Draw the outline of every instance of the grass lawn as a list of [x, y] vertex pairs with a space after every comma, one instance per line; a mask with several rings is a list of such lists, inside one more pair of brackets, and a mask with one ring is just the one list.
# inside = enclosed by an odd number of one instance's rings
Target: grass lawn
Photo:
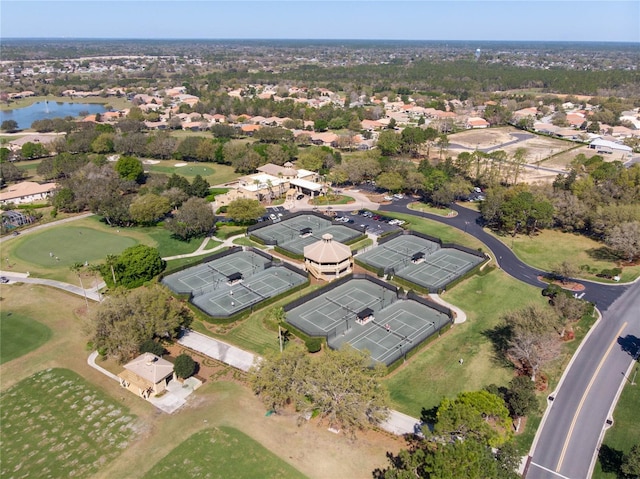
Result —
[[[162, 257], [191, 253], [198, 248], [203, 240], [197, 238], [187, 242], [173, 238], [170, 232], [162, 227], [142, 228], [113, 228], [101, 222], [99, 216], [92, 216], [61, 225], [55, 226], [14, 238], [3, 244], [3, 257], [8, 257], [14, 271], [25, 272], [29, 271], [32, 275], [47, 278], [76, 283], [78, 278], [68, 268], [76, 262], [101, 263], [108, 254], [118, 254], [128, 247], [141, 243], [158, 248]], [[51, 251], [53, 257], [48, 256]]]
[[136, 418], [129, 414], [128, 409], [107, 396], [75, 373], [67, 369], [45, 369], [25, 379], [3, 392], [2, 410], [0, 414], [3, 432], [1, 446], [2, 460], [0, 470], [0, 477], [85, 477], [100, 468], [101, 464], [107, 462], [122, 453], [132, 439]]
[[[50, 328], [23, 314], [19, 313], [14, 313], [3, 308], [0, 312], [0, 364], [10, 361], [36, 349], [50, 339], [52, 335]], [[6, 294], [7, 292], [4, 288], [0, 294]]]
[[352, 252], [369, 246], [373, 244], [373, 241], [369, 238], [365, 238], [360, 241], [357, 242], [350, 245], [349, 246]]
[[253, 241], [250, 239], [246, 237], [241, 237], [233, 240], [234, 245], [254, 247], [260, 249], [266, 249], [266, 246], [263, 245]]
[[196, 433], [178, 446], [168, 455], [155, 465], [151, 472], [145, 475], [144, 479], [163, 478], [196, 478], [201, 477], [226, 479], [231, 478], [245, 479], [254, 478], [304, 478], [305, 476], [251, 438], [238, 430], [230, 427], [221, 427], [214, 429], [209, 429]]
[[[568, 261], [578, 269], [581, 265], [588, 265], [592, 268], [596, 268], [598, 272], [603, 269], [610, 269], [618, 266], [617, 258], [613, 257], [605, 246], [601, 243], [581, 235], [552, 230], [543, 230], [533, 238], [526, 235], [518, 235], [514, 238], [505, 235], [499, 238], [509, 246], [513, 244], [513, 248], [517, 256], [526, 263], [532, 266], [549, 271], [564, 261]], [[624, 267], [621, 279], [624, 282], [632, 281], [640, 275], [640, 265]], [[608, 282], [594, 275], [578, 270], [577, 277], [598, 281]]]
[[[467, 315], [467, 321], [454, 327], [439, 339], [429, 345], [392, 374], [385, 382], [390, 392], [393, 407], [415, 417], [420, 417], [422, 408], [430, 408], [437, 405], [443, 397], [453, 397], [463, 391], [474, 391], [492, 383], [505, 386], [514, 375], [512, 367], [496, 360], [491, 342], [484, 334], [499, 323], [502, 313], [521, 307], [531, 302], [541, 303], [545, 301], [537, 289], [515, 280], [500, 270], [495, 270], [483, 276], [474, 276], [457, 285], [442, 297], [464, 310]], [[464, 359], [463, 365], [458, 364], [460, 357]]]
[[319, 206], [328, 205], [342, 205], [346, 204], [355, 203], [355, 199], [352, 197], [344, 195], [324, 195], [326, 196], [321, 196], [309, 201], [309, 203], [315, 205]]
[[420, 202], [413, 202], [408, 205], [409, 210], [410, 209], [433, 214], [445, 217], [454, 216], [458, 214], [455, 211], [449, 208], [442, 208], [433, 206], [433, 205]]
[[232, 226], [224, 225], [226, 226], [221, 226], [216, 229], [215, 236], [221, 239], [225, 239], [242, 234], [246, 233], [248, 227], [242, 226]]
[[438, 222], [422, 218], [409, 214], [381, 211], [375, 213], [403, 220], [408, 223], [404, 225], [410, 229], [439, 238], [444, 242], [450, 242], [455, 243], [476, 249], [480, 248], [485, 249], [484, 244], [472, 236], [454, 228]]
[[[603, 443], [600, 450], [602, 454], [612, 459], [612, 463], [616, 464], [616, 458], [619, 453], [628, 453], [632, 445], [636, 444], [640, 444], [640, 427], [638, 427], [638, 407], [640, 404], [640, 373], [636, 378], [636, 385], [632, 386], [627, 382], [614, 411], [614, 422], [613, 427], [606, 432]], [[616, 479], [619, 477], [615, 472], [611, 472], [611, 467], [607, 467], [603, 460], [599, 459], [594, 469], [593, 479]], [[636, 369], [639, 363], [636, 363]]]
[[234, 180], [240, 176], [231, 166], [213, 163], [207, 163], [193, 162], [181, 167], [176, 167], [175, 164], [182, 164], [187, 162], [171, 160], [165, 160], [155, 164], [144, 164], [145, 170], [158, 173], [164, 173], [168, 175], [175, 173], [187, 177], [191, 182], [196, 175], [200, 175], [212, 185], [223, 184]]

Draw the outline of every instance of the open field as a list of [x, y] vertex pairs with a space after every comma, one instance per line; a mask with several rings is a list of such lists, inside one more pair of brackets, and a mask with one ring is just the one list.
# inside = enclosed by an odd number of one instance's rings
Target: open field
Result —
[[[495, 359], [492, 344], [485, 334], [499, 323], [502, 314], [530, 303], [541, 303], [545, 301], [537, 289], [515, 280], [499, 270], [495, 270], [484, 276], [474, 276], [457, 285], [443, 296], [444, 299], [463, 309], [467, 315], [467, 321], [454, 327], [395, 371], [385, 382], [389, 389], [393, 406], [403, 412], [419, 418], [422, 409], [436, 406], [443, 397], [453, 397], [461, 391], [475, 391], [491, 383], [506, 385], [513, 376], [512, 368]], [[459, 362], [460, 357], [465, 360], [462, 366]]]
[[242, 175], [236, 173], [231, 166], [213, 163], [206, 163], [192, 162], [182, 166], [175, 166], [178, 164], [183, 164], [187, 162], [171, 160], [164, 160], [157, 163], [144, 165], [145, 171], [160, 173], [171, 175], [174, 173], [187, 177], [191, 182], [195, 176], [199, 174], [213, 186], [230, 182]]
[[[123, 390], [118, 383], [86, 365], [87, 351], [83, 325], [86, 321], [83, 299], [48, 288], [32, 285], [2, 285], [3, 309], [38, 319], [51, 328], [53, 334], [52, 339], [36, 350], [24, 355], [20, 361], [11, 361], [0, 366], [2, 394], [19, 381], [47, 368], [68, 368], [79, 374], [100, 391], [98, 402], [103, 400], [105, 405], [112, 400], [128, 410], [128, 414], [138, 418], [139, 432], [118, 457], [103, 464], [93, 474], [83, 476], [98, 479], [111, 479], [115, 477], [141, 478], [177, 446], [200, 430], [223, 426], [232, 427], [246, 434], [306, 476], [319, 479], [339, 477], [370, 478], [372, 469], [387, 465], [386, 451], [396, 452], [405, 444], [401, 439], [374, 432], [361, 433], [355, 442], [346, 437], [328, 432], [325, 425], [320, 426], [314, 421], [299, 427], [294, 413], [265, 417], [265, 407], [244, 385], [235, 382], [208, 380], [179, 412], [172, 415], [161, 414], [149, 403]], [[271, 332], [271, 337], [276, 344], [275, 335]], [[64, 474], [53, 477], [70, 477]]]
[[251, 438], [238, 430], [228, 427], [219, 428], [203, 430], [193, 435], [177, 447], [157, 464], [144, 478], [151, 479], [158, 477], [179, 479], [184, 477], [195, 478], [201, 477], [226, 479], [231, 478], [257, 478], [261, 477], [290, 479], [306, 477]]
[[[45, 325], [25, 315], [17, 313], [16, 314], [3, 308], [0, 312], [0, 364], [7, 362], [22, 356], [31, 351], [36, 349], [50, 339], [52, 334], [51, 330]], [[4, 287], [0, 287], [0, 295], [5, 294], [8, 292]]]
[[[627, 382], [614, 411], [614, 422], [613, 427], [606, 432], [600, 451], [605, 456], [615, 460], [618, 453], [628, 453], [632, 445], [636, 444], [640, 444], [640, 429], [638, 426], [638, 406], [640, 403], [640, 388], [637, 383], [640, 382], [640, 375], [636, 377], [636, 385], [632, 386]], [[610, 470], [601, 458], [596, 464], [593, 475], [593, 479], [617, 479], [621, 477]], [[639, 367], [637, 361], [635, 368]]]
[[171, 237], [171, 233], [162, 227], [146, 228], [113, 228], [101, 222], [96, 215], [68, 223], [48, 228], [11, 239], [3, 244], [3, 257], [8, 258], [13, 271], [28, 272], [35, 276], [76, 283], [78, 277], [68, 268], [76, 262], [100, 263], [109, 254], [117, 254], [126, 248], [141, 243], [158, 248], [162, 257], [194, 252], [203, 241], [197, 237], [188, 242], [178, 240]]
[[[617, 258], [613, 257], [605, 245], [582, 235], [544, 229], [534, 236], [518, 235], [516, 237], [506, 236], [499, 237], [505, 244], [513, 248], [518, 258], [530, 265], [549, 272], [566, 260], [577, 268], [577, 277], [594, 281], [611, 282], [598, 277], [593, 274], [587, 273], [578, 269], [581, 265], [587, 265], [598, 270], [615, 268], [619, 266]], [[623, 267], [621, 282], [634, 281], [640, 274], [640, 265]]]
[[3, 392], [3, 400], [1, 416], [3, 435], [0, 448], [3, 457], [0, 475], [4, 478], [56, 477], [85, 477], [96, 471], [104, 464], [112, 460], [127, 447], [137, 427], [136, 418], [129, 414], [128, 410], [113, 399], [106, 398], [101, 391], [69, 369], [46, 369], [35, 374]]

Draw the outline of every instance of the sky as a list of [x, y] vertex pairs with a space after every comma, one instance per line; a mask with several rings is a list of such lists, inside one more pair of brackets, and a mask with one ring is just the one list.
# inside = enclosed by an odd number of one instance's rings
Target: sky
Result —
[[74, 0], [1, 0], [0, 5], [0, 37], [5, 38], [78, 38], [206, 39], [358, 39], [516, 41], [593, 41], [640, 42], [640, 0], [418, 0], [400, 1], [378, 0], [324, 1], [302, 0], [279, 1], [263, 0], [246, 1], [190, 0]]

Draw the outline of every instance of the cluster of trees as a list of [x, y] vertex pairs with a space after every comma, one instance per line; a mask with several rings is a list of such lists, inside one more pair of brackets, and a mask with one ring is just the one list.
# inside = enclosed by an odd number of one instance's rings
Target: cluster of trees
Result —
[[74, 155], [64, 153], [44, 160], [38, 166], [38, 173], [57, 180], [60, 185], [52, 199], [53, 206], [61, 211], [75, 212], [89, 210], [104, 217], [106, 222], [112, 226], [153, 225], [166, 218], [164, 226], [177, 237], [185, 240], [212, 232], [215, 226], [215, 216], [210, 204], [204, 198], [209, 195], [210, 184], [197, 174], [191, 183], [184, 177], [175, 174], [168, 178], [164, 175], [145, 175], [142, 163], [135, 157], [123, 156], [114, 164], [105, 161], [102, 157], [96, 158], [89, 155]]
[[[513, 380], [509, 388], [498, 388], [493, 385], [486, 390], [460, 393], [454, 400], [446, 398], [423, 418], [425, 425], [422, 429], [423, 436], [411, 438], [408, 449], [400, 451], [397, 455], [390, 455], [390, 465], [387, 469], [373, 471], [376, 479], [455, 478], [483, 479], [489, 477], [499, 479], [515, 479], [519, 477], [516, 471], [520, 461], [520, 454], [512, 441], [511, 414], [521, 414], [537, 407], [531, 387], [518, 380]], [[517, 413], [511, 412], [503, 397], [508, 397]]]
[[114, 358], [119, 362], [125, 362], [138, 355], [144, 343], [148, 346], [148, 341], [169, 340], [177, 336], [181, 328], [188, 326], [192, 320], [192, 312], [177, 300], [165, 289], [157, 285], [129, 290], [119, 288], [115, 289], [107, 298], [98, 305], [91, 319], [91, 333], [93, 344], [100, 353]]
[[282, 354], [270, 354], [250, 372], [250, 383], [254, 391], [262, 400], [268, 409], [281, 411], [289, 407], [294, 408], [301, 419], [311, 416], [317, 416], [331, 427], [353, 434], [358, 430], [378, 424], [388, 416], [388, 394], [379, 380], [386, 373], [386, 369], [381, 363], [372, 368], [370, 355], [348, 347], [337, 350], [328, 350], [321, 356], [310, 356], [300, 344], [290, 344]]
[[120, 287], [127, 289], [132, 289], [140, 286], [152, 279], [163, 271], [166, 265], [165, 261], [161, 258], [157, 249], [141, 244], [127, 248], [119, 255], [108, 255], [105, 262], [100, 268], [101, 273], [109, 288]]

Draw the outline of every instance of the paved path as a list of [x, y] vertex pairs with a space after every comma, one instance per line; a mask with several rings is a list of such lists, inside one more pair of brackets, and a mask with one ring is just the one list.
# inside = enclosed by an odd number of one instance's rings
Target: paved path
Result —
[[66, 291], [73, 294], [98, 302], [102, 299], [99, 290], [105, 286], [105, 282], [102, 282], [96, 287], [88, 289], [83, 289], [78, 286], [55, 280], [29, 277], [27, 273], [20, 273], [8, 271], [0, 271], [0, 276], [6, 276], [10, 281], [10, 283], [25, 283], [45, 285]]

